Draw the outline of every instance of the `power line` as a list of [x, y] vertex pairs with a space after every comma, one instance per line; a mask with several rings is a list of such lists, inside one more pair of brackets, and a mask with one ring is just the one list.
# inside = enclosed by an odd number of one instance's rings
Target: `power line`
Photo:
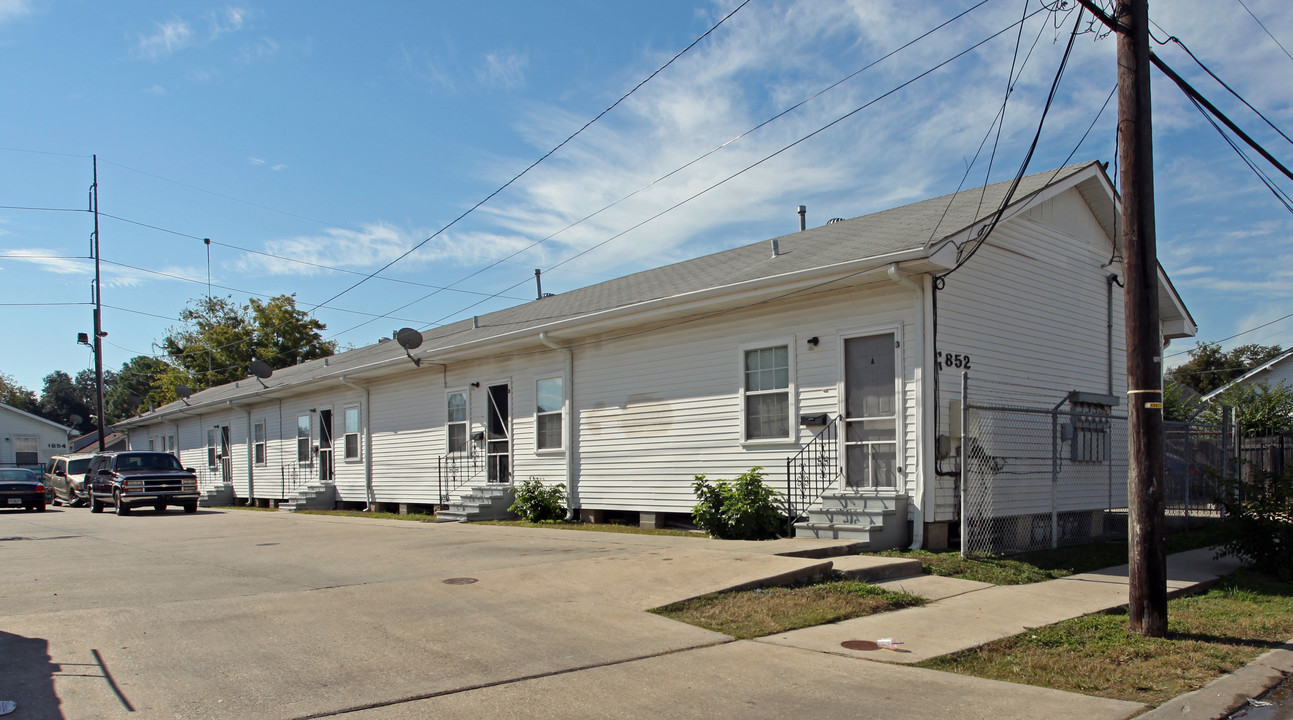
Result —
[[[1274, 324], [1293, 317], [1293, 313], [1289, 314], [1255, 327], [1244, 330], [1225, 338], [1210, 342], [1196, 341], [1200, 344], [1211, 344], [1220, 345], [1220, 344], [1241, 336], [1267, 327]], [[1170, 358], [1190, 353], [1194, 348], [1178, 352], [1165, 357]]]
[[1292, 61], [1293, 55], [1289, 51], [1269, 30], [1266, 26], [1248, 7], [1242, 0], [1236, 0], [1276, 44]]
[[682, 50], [589, 121], [523, 170], [442, 228], [401, 255], [359, 281], [310, 310], [311, 313], [315, 309], [342, 296], [410, 255], [438, 236], [446, 231], [514, 183], [616, 107], [640, 88], [672, 64], [748, 4], [751, 0], [743, 0], [740, 4]]
[[[538, 240], [449, 284], [446, 290], [477, 276], [597, 216], [709, 157], [734, 143], [792, 112], [899, 53], [976, 10], [992, 0], [981, 1], [882, 56], [784, 109], [750, 128], [732, 137], [689, 161], [593, 212]], [[436, 295], [438, 291], [427, 294], [396, 308], [390, 312], [397, 312]], [[528, 278], [494, 294], [487, 295], [486, 300], [506, 296], [501, 294], [527, 283]], [[369, 323], [363, 323], [331, 336], [338, 337], [358, 329]], [[482, 304], [477, 302], [446, 316], [451, 317]]]
[[[867, 108], [966, 55], [1010, 30], [1020, 21], [1016, 21], [956, 54], [839, 117], [825, 125], [717, 182], [703, 189], [642, 221], [547, 268], [548, 272], [599, 248], [647, 224], [789, 150], [847, 119]], [[426, 327], [431, 327], [466, 309], [457, 311]], [[505, 292], [528, 281], [526, 279], [500, 292]], [[1039, 9], [1022, 19], [1026, 20], [1043, 11]]]

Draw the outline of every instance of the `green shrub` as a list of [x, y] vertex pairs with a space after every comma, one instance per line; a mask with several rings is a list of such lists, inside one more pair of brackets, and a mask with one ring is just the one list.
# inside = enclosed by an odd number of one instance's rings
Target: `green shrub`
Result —
[[516, 489], [516, 499], [508, 509], [528, 522], [538, 522], [563, 519], [566, 511], [563, 502], [565, 495], [565, 484], [561, 483], [545, 488], [541, 478], [533, 477], [521, 483]]
[[1293, 467], [1280, 476], [1264, 471], [1254, 471], [1249, 479], [1224, 480], [1222, 484], [1224, 491], [1218, 501], [1223, 507], [1228, 518], [1229, 535], [1221, 547], [1221, 554], [1237, 556], [1249, 563], [1257, 570], [1283, 580], [1293, 580]]
[[697, 526], [713, 537], [723, 539], [766, 539], [776, 537], [784, 527], [785, 516], [778, 502], [779, 493], [763, 483], [762, 467], [755, 467], [733, 480], [710, 483], [703, 474], [696, 475], [693, 490], [698, 500], [691, 515]]

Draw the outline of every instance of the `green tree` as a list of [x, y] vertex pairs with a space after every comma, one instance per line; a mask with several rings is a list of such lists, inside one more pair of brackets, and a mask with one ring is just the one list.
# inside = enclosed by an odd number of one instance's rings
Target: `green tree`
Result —
[[276, 369], [331, 355], [336, 352], [336, 343], [324, 340], [320, 334], [327, 326], [296, 307], [294, 295], [280, 295], [265, 301], [254, 298], [240, 307], [231, 297], [197, 298], [179, 314], [185, 325], [179, 328], [170, 328], [161, 344], [174, 366], [158, 375], [163, 396], [173, 399], [175, 386], [182, 384], [198, 390], [235, 381], [247, 377], [251, 360], [259, 359]]
[[10, 376], [4, 373], [0, 373], [0, 402], [30, 413], [39, 413], [39, 402], [34, 392], [20, 385]]
[[1168, 372], [1168, 378], [1194, 389], [1201, 395], [1205, 395], [1241, 376], [1250, 370], [1281, 354], [1283, 350], [1279, 345], [1267, 346], [1252, 344], [1237, 347], [1228, 352], [1223, 352], [1218, 343], [1200, 343], [1189, 352], [1191, 359]]
[[95, 410], [83, 400], [81, 391], [77, 386], [72, 377], [60, 370], [48, 374], [45, 378], [40, 400], [40, 414], [45, 418], [76, 429], [83, 434], [96, 428], [91, 416]]
[[1185, 422], [1192, 420], [1200, 411], [1203, 407], [1200, 396], [1194, 389], [1167, 378], [1164, 382], [1163, 394], [1164, 412], [1164, 419], [1168, 421]]
[[1244, 435], [1250, 437], [1263, 437], [1277, 434], [1293, 428], [1293, 388], [1283, 382], [1274, 386], [1264, 382], [1241, 384], [1226, 390], [1213, 399], [1201, 417], [1205, 421], [1220, 424], [1224, 408], [1234, 408], [1235, 419]]
[[157, 406], [172, 401], [173, 397], [167, 398], [159, 386], [154, 384], [171, 368], [165, 362], [148, 356], [137, 356], [124, 363], [119, 371], [113, 374], [114, 381], [105, 394], [105, 415], [115, 421], [135, 415], [140, 407]]

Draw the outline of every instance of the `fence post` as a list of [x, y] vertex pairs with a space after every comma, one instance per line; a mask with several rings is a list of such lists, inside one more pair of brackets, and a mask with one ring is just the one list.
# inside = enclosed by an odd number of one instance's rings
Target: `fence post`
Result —
[[970, 541], [968, 533], [968, 505], [967, 500], [969, 476], [968, 451], [968, 372], [963, 372], [961, 379], [961, 400], [960, 475], [960, 502], [961, 508], [960, 517], [960, 540], [962, 557], [968, 557]]
[[1185, 458], [1186, 462], [1184, 482], [1185, 486], [1184, 493], [1184, 515], [1185, 529], [1190, 529], [1190, 514], [1192, 471], [1195, 466], [1195, 457], [1192, 439], [1192, 425], [1187, 422], [1185, 426]]
[[788, 458], [786, 462], [786, 497], [787, 519], [787, 537], [793, 538], [793, 520], [795, 515], [794, 510], [794, 504], [792, 490], [792, 458]]
[[1051, 520], [1051, 544], [1052, 550], [1058, 546], [1058, 513], [1057, 492], [1059, 477], [1059, 436], [1058, 427], [1059, 405], [1051, 410], [1052, 452]]

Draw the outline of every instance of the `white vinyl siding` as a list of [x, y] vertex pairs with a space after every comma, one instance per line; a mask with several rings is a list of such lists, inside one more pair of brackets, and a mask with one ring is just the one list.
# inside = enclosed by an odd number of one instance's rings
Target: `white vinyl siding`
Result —
[[12, 437], [14, 456], [14, 462], [21, 466], [40, 464], [40, 444], [38, 436], [16, 436]]
[[[1113, 248], [1076, 189], [1068, 190], [998, 228], [970, 262], [948, 278], [945, 289], [939, 293], [938, 351], [969, 359], [969, 370], [947, 363], [940, 370], [940, 433], [948, 433], [950, 407], [959, 396], [961, 371], [969, 373], [971, 403], [1051, 409], [1070, 390], [1108, 394], [1107, 274], [1124, 272], [1120, 263], [1107, 266]], [[1126, 443], [1115, 438], [1102, 448], [1113, 460], [1114, 472], [1091, 477], [1087, 464], [1062, 462], [1059, 482], [1070, 489], [1058, 509], [1062, 512], [1104, 508], [1112, 498], [1126, 500]], [[1004, 516], [1050, 511], [1050, 482], [1004, 472], [996, 478], [1002, 499], [995, 511]], [[1126, 398], [1123, 290], [1113, 287], [1113, 396]], [[953, 520], [956, 498], [949, 483], [940, 483], [933, 520]], [[1071, 457], [1071, 440], [1064, 440], [1060, 457]], [[1113, 414], [1126, 416], [1126, 404], [1113, 407]], [[1023, 449], [1007, 449], [1002, 455], [1027, 455]], [[953, 463], [943, 460], [942, 470], [952, 469]]]

